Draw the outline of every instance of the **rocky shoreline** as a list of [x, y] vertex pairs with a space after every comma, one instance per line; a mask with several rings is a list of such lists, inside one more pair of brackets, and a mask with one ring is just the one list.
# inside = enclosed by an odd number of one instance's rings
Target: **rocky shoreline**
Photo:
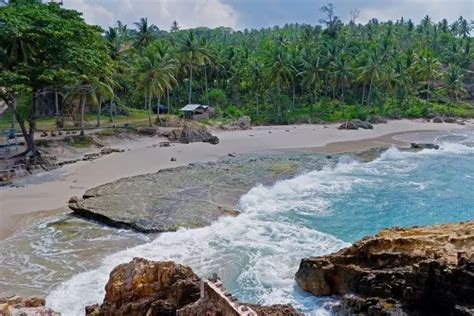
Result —
[[391, 228], [383, 230], [373, 237], [367, 237], [336, 253], [320, 257], [303, 258], [295, 278], [300, 287], [316, 295], [324, 296], [331, 295], [343, 295], [342, 303], [334, 312], [346, 315], [474, 315], [474, 221], [460, 223], [406, 228]]

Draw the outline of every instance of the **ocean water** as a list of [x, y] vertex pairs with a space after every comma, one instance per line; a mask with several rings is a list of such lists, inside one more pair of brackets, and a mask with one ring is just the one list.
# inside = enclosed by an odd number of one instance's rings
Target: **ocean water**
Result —
[[[456, 135], [456, 142], [442, 142], [440, 150], [426, 150], [417, 153], [403, 152], [393, 148], [371, 163], [358, 163], [347, 157], [342, 157], [336, 167], [307, 173], [288, 180], [281, 181], [271, 186], [256, 186], [240, 199], [239, 206], [242, 214], [235, 218], [223, 218], [207, 227], [162, 234], [152, 241], [106, 256], [96, 268], [76, 275], [53, 289], [47, 297], [47, 304], [65, 315], [83, 315], [84, 306], [103, 301], [105, 284], [112, 269], [117, 265], [138, 256], [154, 260], [173, 260], [190, 266], [202, 277], [216, 272], [222, 279], [226, 288], [243, 301], [263, 304], [290, 303], [309, 315], [329, 315], [329, 306], [338, 298], [318, 298], [301, 291], [293, 280], [301, 258], [331, 253], [366, 235], [375, 233], [384, 227], [442, 223], [474, 219], [474, 151], [471, 135]], [[439, 141], [453, 140], [440, 137]]]

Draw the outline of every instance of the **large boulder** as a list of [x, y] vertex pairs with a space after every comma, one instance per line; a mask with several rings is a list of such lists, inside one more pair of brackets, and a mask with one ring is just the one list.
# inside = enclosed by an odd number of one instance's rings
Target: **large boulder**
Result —
[[189, 267], [184, 266], [170, 262], [155, 262], [140, 258], [134, 258], [131, 262], [119, 265], [110, 274], [110, 278], [105, 287], [106, 293], [102, 306], [94, 305], [86, 308], [86, 315], [118, 315], [136, 316], [141, 315], [175, 315], [177, 310], [199, 299], [199, 279]]
[[[406, 311], [413, 311], [425, 315], [470, 315], [461, 311], [474, 312], [472, 308], [474, 301], [474, 221], [461, 223], [407, 228], [384, 229], [374, 236], [364, 238], [353, 245], [334, 254], [318, 257], [302, 259], [296, 278], [297, 283], [305, 290], [317, 295], [334, 295], [357, 294], [362, 300], [346, 299], [349, 305], [358, 301], [364, 303], [366, 307], [374, 310], [379, 306], [384, 306], [383, 301], [395, 302], [392, 307], [398, 304]], [[390, 315], [380, 309], [375, 315]]]
[[109, 280], [105, 287], [106, 293], [102, 305], [97, 304], [86, 307], [86, 316], [163, 316], [167, 315], [186, 316], [216, 315], [241, 316], [303, 316], [290, 305], [281, 305], [263, 306], [241, 303], [226, 290], [219, 278], [215, 275], [208, 279], [200, 279], [189, 267], [171, 262], [159, 262], [151, 261], [141, 258], [134, 258], [131, 262], [119, 265], [111, 272]]
[[387, 121], [384, 117], [377, 115], [373, 115], [369, 117], [367, 121], [372, 124], [386, 124], [387, 122]]
[[366, 129], [373, 129], [373, 125], [366, 121], [363, 121], [359, 119], [353, 119], [345, 122], [338, 128], [341, 130], [358, 130], [359, 128]]
[[219, 142], [218, 138], [210, 133], [205, 126], [201, 125], [193, 124], [188, 124], [182, 128], [174, 129], [167, 135], [169, 140], [183, 143], [202, 142], [208, 142], [212, 144], [216, 144]]
[[438, 116], [436, 118], [435, 116], [432, 120], [433, 123], [442, 123], [444, 122], [442, 118]]

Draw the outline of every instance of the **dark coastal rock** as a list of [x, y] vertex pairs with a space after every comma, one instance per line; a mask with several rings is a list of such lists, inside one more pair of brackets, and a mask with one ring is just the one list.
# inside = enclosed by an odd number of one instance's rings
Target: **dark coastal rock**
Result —
[[443, 123], [443, 119], [441, 117], [437, 116], [438, 117], [434, 117], [432, 120], [433, 123]]
[[363, 121], [358, 119], [354, 119], [345, 122], [338, 128], [341, 130], [358, 130], [359, 128], [366, 129], [373, 129], [373, 125], [366, 121]]
[[220, 141], [217, 136], [213, 136], [207, 129], [206, 127], [202, 125], [193, 124], [189, 124], [181, 128], [175, 129], [168, 133], [167, 136], [170, 141], [174, 141], [183, 143], [202, 142], [208, 142], [212, 144], [216, 144]]
[[387, 123], [387, 119], [384, 118], [384, 117], [376, 115], [373, 115], [369, 117], [367, 121], [372, 124], [385, 124]]
[[226, 130], [246, 130], [251, 129], [251, 118], [247, 116], [244, 116], [239, 118], [228, 124], [222, 124], [219, 126], [217, 126], [221, 129]]
[[411, 143], [411, 149], [433, 149], [437, 150], [441, 147], [440, 146], [435, 144], [429, 143]]
[[445, 123], [456, 123], [457, 121], [455, 118], [451, 117], [446, 117], [444, 120]]
[[362, 315], [392, 315], [379, 307], [402, 308], [404, 313], [411, 315], [462, 315], [461, 311], [471, 310], [474, 302], [474, 221], [460, 223], [407, 228], [397, 228], [385, 229], [372, 237], [366, 237], [351, 246], [331, 255], [303, 259], [296, 275], [297, 283], [305, 290], [317, 295], [336, 295], [355, 294], [361, 299], [346, 299], [346, 308], [352, 308], [354, 313], [358, 309], [366, 309], [370, 311]]
[[131, 262], [119, 265], [111, 272], [109, 280], [105, 288], [106, 293], [102, 305], [97, 304], [86, 307], [86, 316], [105, 316], [109, 315], [126, 316], [165, 315], [188, 316], [214, 315], [237, 316], [303, 316], [290, 305], [283, 305], [261, 306], [241, 303], [225, 290], [219, 278], [215, 275], [208, 279], [201, 279], [188, 267], [170, 261], [166, 262], [157, 262], [135, 257]]
[[293, 160], [273, 154], [269, 156], [234, 157], [218, 163], [206, 163], [161, 170], [156, 173], [121, 179], [86, 191], [82, 200], [68, 204], [74, 213], [84, 218], [91, 219], [115, 227], [132, 229], [146, 233], [174, 231], [181, 227], [192, 228], [207, 226], [221, 216], [233, 216], [239, 213], [233, 209], [241, 195], [258, 183], [272, 183], [278, 179], [291, 177], [304, 170], [321, 168], [329, 162], [321, 156], [308, 154]]

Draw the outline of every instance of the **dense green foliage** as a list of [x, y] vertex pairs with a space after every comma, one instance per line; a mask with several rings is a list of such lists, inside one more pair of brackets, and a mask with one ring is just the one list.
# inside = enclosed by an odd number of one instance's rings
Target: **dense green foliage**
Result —
[[[0, 96], [14, 113], [28, 145], [28, 151], [35, 152], [34, 143], [34, 135], [36, 128], [37, 99], [41, 96], [50, 93], [67, 93], [80, 90], [83, 99], [97, 90], [92, 83], [97, 83], [111, 74], [111, 63], [106, 43], [102, 36], [102, 30], [98, 27], [87, 25], [83, 20], [80, 13], [73, 10], [66, 10], [56, 3], [42, 4], [38, 1], [28, 1], [18, 0], [0, 8], [0, 64], [1, 68], [0, 77]], [[29, 122], [29, 130], [27, 130], [25, 121]]]
[[[87, 108], [98, 106], [98, 126], [103, 104], [107, 104], [112, 122], [115, 107], [130, 107], [147, 110], [150, 126], [152, 108], [159, 103], [166, 104], [171, 112], [178, 113], [178, 109], [189, 102], [213, 105], [219, 117], [251, 116], [255, 123], [285, 123], [331, 121], [356, 117], [363, 118], [375, 113], [390, 116], [418, 117], [436, 114], [465, 116], [474, 114], [472, 102], [473, 84], [473, 46], [470, 34], [473, 23], [461, 17], [452, 23], [445, 20], [434, 22], [427, 16], [416, 26], [411, 20], [380, 22], [374, 19], [363, 25], [352, 22], [345, 24], [339, 20], [332, 5], [323, 6], [322, 26], [295, 24], [257, 30], [234, 31], [228, 28], [181, 30], [175, 21], [169, 32], [161, 30], [143, 18], [130, 29], [120, 22], [103, 33], [100, 28], [86, 25], [78, 12], [64, 9], [55, 3], [42, 4], [38, 1], [17, 0], [0, 9], [0, 94], [5, 101], [11, 101], [13, 96], [17, 104], [26, 104], [25, 110], [15, 108], [18, 121], [26, 119], [35, 130], [35, 100], [39, 93], [61, 93], [65, 102], [81, 120], [83, 129]], [[66, 117], [65, 110], [57, 116]]]
[[249, 115], [258, 123], [291, 123], [359, 117], [363, 118], [372, 113], [396, 116], [419, 117], [437, 113], [444, 115], [456, 114], [472, 115], [474, 111], [467, 88], [473, 84], [472, 63], [474, 54], [470, 34], [472, 23], [461, 17], [450, 25], [446, 19], [436, 24], [427, 16], [417, 26], [410, 20], [380, 22], [374, 19], [365, 25], [350, 23], [345, 25], [335, 16], [332, 5], [322, 8], [327, 17], [321, 20], [325, 27], [294, 24], [265, 29], [236, 31], [226, 28], [207, 29], [203, 28], [179, 31], [175, 22], [170, 32], [160, 30], [143, 19], [137, 24], [138, 30], [130, 30], [121, 24], [105, 33], [118, 68], [116, 79], [122, 88], [117, 93], [122, 103], [133, 107], [142, 107], [143, 91], [151, 89], [135, 82], [130, 75], [136, 72], [135, 61], [144, 58], [150, 46], [166, 47], [166, 53], [175, 65], [168, 85], [151, 94], [151, 98], [169, 96], [166, 101], [174, 110], [188, 103], [210, 104], [217, 107], [217, 113], [224, 116]]

